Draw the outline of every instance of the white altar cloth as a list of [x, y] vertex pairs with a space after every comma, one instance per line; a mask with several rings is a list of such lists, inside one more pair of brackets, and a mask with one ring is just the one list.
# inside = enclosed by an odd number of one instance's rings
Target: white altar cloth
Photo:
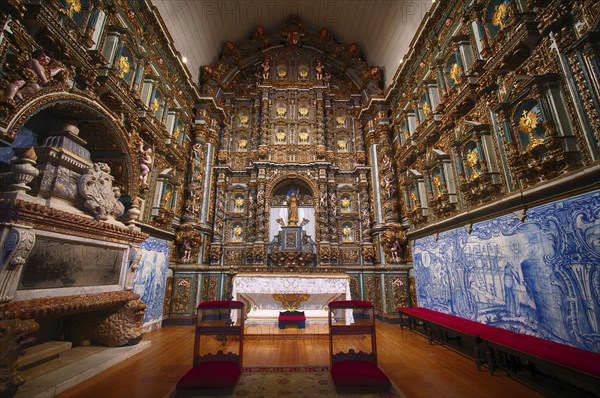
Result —
[[[351, 296], [348, 276], [344, 274], [262, 274], [240, 273], [233, 278], [232, 299], [245, 302], [249, 309], [247, 323], [268, 323], [276, 320], [280, 311], [286, 311], [281, 302], [273, 296], [280, 294], [304, 294], [306, 298], [301, 301], [298, 310], [304, 311], [308, 322], [326, 322], [328, 314], [326, 305], [333, 300], [350, 300]], [[352, 310], [347, 310], [345, 316], [346, 325], [353, 323]]]

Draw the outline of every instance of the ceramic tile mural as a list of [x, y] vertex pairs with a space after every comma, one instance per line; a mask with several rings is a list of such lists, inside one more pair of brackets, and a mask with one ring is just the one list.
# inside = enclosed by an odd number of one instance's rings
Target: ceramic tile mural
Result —
[[170, 247], [166, 241], [154, 238], [147, 238], [140, 246], [142, 253], [142, 257], [133, 284], [133, 291], [141, 296], [141, 299], [147, 306], [144, 317], [144, 325], [160, 321], [163, 314], [163, 307], [170, 251]]
[[414, 269], [416, 277], [418, 305], [519, 332], [537, 336], [600, 353], [600, 190], [530, 209], [523, 223], [513, 214], [475, 224], [469, 234], [466, 228], [460, 228], [417, 240], [413, 243]]

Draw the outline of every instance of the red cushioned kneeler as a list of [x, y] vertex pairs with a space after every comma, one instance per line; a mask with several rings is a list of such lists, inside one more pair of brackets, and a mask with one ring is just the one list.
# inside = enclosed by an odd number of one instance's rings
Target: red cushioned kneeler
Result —
[[211, 301], [202, 303], [197, 308], [193, 366], [179, 381], [176, 386], [176, 395], [180, 397], [191, 396], [222, 395], [228, 395], [232, 394], [241, 375], [245, 308], [244, 303], [239, 301]]
[[[374, 308], [370, 302], [353, 300], [354, 301], [334, 301], [329, 304], [330, 365], [331, 365], [330, 373], [338, 394], [372, 394], [389, 393], [391, 389], [391, 381], [377, 365], [376, 337]], [[353, 310], [354, 323], [347, 325], [344, 321], [345, 317], [344, 311]], [[354, 347], [360, 347], [360, 351], [356, 352]]]

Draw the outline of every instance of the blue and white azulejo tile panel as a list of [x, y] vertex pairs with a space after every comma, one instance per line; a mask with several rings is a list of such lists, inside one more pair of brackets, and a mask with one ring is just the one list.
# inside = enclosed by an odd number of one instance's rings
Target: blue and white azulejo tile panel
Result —
[[574, 346], [600, 353], [600, 191], [595, 191], [527, 210], [527, 218], [522, 223], [513, 213], [475, 224], [470, 234], [464, 227], [416, 240], [413, 244], [413, 255], [418, 302], [420, 306]]

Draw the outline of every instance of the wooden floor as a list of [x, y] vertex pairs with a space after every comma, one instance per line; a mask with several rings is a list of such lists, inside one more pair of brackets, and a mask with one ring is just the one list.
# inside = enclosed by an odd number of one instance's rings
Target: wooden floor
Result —
[[[430, 345], [424, 337], [407, 329], [401, 330], [399, 326], [377, 322], [377, 335], [379, 364], [397, 387], [409, 397], [542, 397], [538, 393], [501, 373], [491, 376], [485, 368], [478, 372], [473, 361], [454, 351], [436, 344]], [[143, 339], [152, 341], [151, 347], [141, 353], [64, 393], [58, 397], [96, 398], [123, 397], [162, 398], [172, 389], [180, 377], [191, 368], [194, 330], [193, 326], [168, 326], [146, 335]], [[324, 366], [329, 365], [328, 339], [326, 335], [305, 335], [296, 339], [291, 336], [252, 336], [244, 340], [244, 366]]]

